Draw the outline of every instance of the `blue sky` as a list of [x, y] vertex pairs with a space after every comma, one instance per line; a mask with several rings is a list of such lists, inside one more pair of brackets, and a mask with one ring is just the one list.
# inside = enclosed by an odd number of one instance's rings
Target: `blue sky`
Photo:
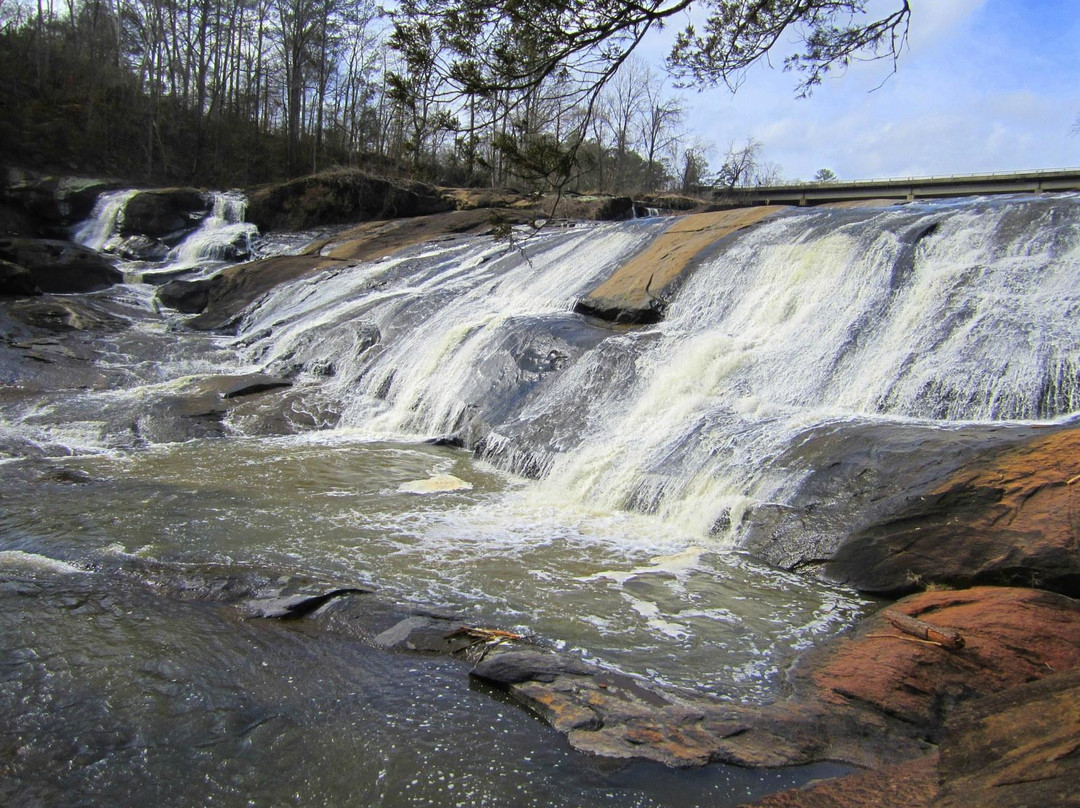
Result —
[[[827, 79], [808, 100], [795, 99], [795, 77], [780, 70], [782, 56], [752, 69], [734, 97], [725, 87], [687, 93], [688, 127], [715, 146], [710, 163], [718, 167], [729, 143], [752, 136], [763, 144], [762, 157], [778, 164], [785, 179], [809, 179], [818, 168], [829, 167], [842, 179], [914, 176], [1080, 166], [1080, 135], [1072, 131], [1080, 115], [1080, 0], [911, 0], [913, 15], [909, 45], [894, 76], [888, 62], [854, 64], [844, 75]], [[651, 61], [657, 60], [677, 25], [673, 25], [641, 54]], [[893, 0], [878, 0], [888, 9]]]

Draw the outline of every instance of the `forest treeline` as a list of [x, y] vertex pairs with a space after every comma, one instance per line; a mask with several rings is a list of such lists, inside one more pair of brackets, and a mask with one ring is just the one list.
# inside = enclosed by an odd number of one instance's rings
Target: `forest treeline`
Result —
[[0, 0], [0, 145], [8, 163], [57, 171], [93, 171], [142, 180], [249, 185], [344, 166], [458, 186], [491, 186], [623, 193], [700, 190], [712, 184], [749, 185], [777, 178], [777, 168], [760, 161], [760, 144], [752, 140], [730, 146], [718, 172], [709, 172], [709, 145], [685, 134], [683, 102], [665, 88], [664, 75], [632, 57], [589, 103], [565, 104], [575, 91], [567, 75], [555, 73], [538, 87], [443, 95], [437, 66], [440, 44], [414, 31], [409, 38], [370, 0], [37, 0]]

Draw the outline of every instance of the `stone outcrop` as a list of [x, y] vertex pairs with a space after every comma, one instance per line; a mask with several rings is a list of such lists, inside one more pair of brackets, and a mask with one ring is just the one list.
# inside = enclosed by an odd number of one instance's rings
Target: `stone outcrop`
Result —
[[764, 206], [723, 212], [692, 214], [676, 219], [668, 229], [628, 262], [620, 267], [603, 283], [578, 300], [576, 310], [580, 313], [619, 323], [655, 323], [662, 317], [667, 301], [685, 277], [685, 272], [695, 257], [722, 238], [756, 223], [762, 219], [784, 209], [779, 206]]
[[867, 768], [915, 761], [933, 751], [947, 721], [960, 705], [1080, 665], [1080, 602], [1057, 594], [1025, 589], [985, 587], [959, 591], [924, 592], [896, 603], [891, 609], [939, 626], [955, 628], [967, 640], [964, 649], [950, 650], [899, 632], [882, 612], [865, 620], [851, 633], [805, 655], [789, 675], [790, 698], [762, 707], [716, 703], [686, 693], [656, 692], [621, 674], [572, 666], [570, 661], [527, 653], [500, 666], [498, 656], [489, 657], [473, 674], [506, 688], [508, 692], [566, 734], [575, 748], [609, 757], [641, 757], [680, 767], [718, 761], [753, 767], [795, 765], [824, 760], [841, 761]]
[[919, 496], [892, 516], [857, 532], [833, 554], [824, 568], [829, 575], [866, 591], [893, 595], [931, 582], [953, 585], [991, 584], [1032, 585], [1080, 597], [1080, 454], [1080, 428], [1075, 426], [1034, 436], [1010, 448], [993, 452], [968, 464]]
[[207, 211], [207, 202], [200, 190], [193, 188], [168, 188], [141, 191], [132, 196], [125, 207], [120, 229], [121, 235], [132, 236], [166, 237], [188, 231]]
[[773, 462], [799, 483], [782, 507], [762, 503], [746, 520], [747, 550], [783, 569], [818, 572], [868, 592], [895, 597], [935, 584], [966, 586], [977, 584], [1032, 585], [1076, 596], [1080, 557], [1075, 476], [1080, 472], [1075, 456], [1080, 439], [1079, 424], [971, 424], [946, 430], [916, 423], [881, 423], [837, 422], [814, 427]]
[[8, 169], [0, 190], [0, 197], [17, 212], [18, 219], [0, 217], [18, 223], [18, 228], [9, 228], [20, 235], [41, 235], [59, 237], [70, 227], [90, 215], [97, 198], [102, 192], [119, 189], [118, 181], [89, 178], [47, 176], [19, 169]]
[[123, 274], [115, 266], [111, 260], [94, 251], [66, 241], [17, 238], [0, 238], [0, 259], [27, 270], [34, 286], [41, 292], [66, 293], [90, 292], [106, 288], [123, 281]]
[[423, 183], [381, 178], [356, 170], [340, 170], [325, 172], [284, 183], [264, 187], [251, 192], [247, 218], [264, 231], [277, 229], [296, 230], [331, 224], [347, 224], [372, 219], [407, 218], [452, 210], [455, 206], [435, 188]]
[[519, 223], [527, 220], [529, 216], [513, 211], [497, 211], [498, 221], [493, 221], [493, 212], [488, 210], [470, 210], [388, 221], [367, 222], [309, 245], [301, 255], [282, 255], [230, 267], [215, 275], [209, 282], [177, 280], [166, 285], [168, 289], [159, 294], [159, 300], [167, 306], [175, 302], [186, 307], [179, 310], [203, 313], [187, 322], [191, 327], [201, 330], [215, 330], [229, 327], [245, 307], [281, 283], [308, 276], [323, 269], [353, 265], [357, 262], [381, 258], [403, 248], [439, 237], [488, 233], [500, 223]]

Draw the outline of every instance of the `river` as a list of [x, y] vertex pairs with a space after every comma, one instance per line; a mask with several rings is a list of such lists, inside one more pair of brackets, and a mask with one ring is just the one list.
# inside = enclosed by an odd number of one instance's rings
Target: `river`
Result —
[[[222, 264], [210, 233], [257, 238], [222, 201], [192, 243], [175, 249], [160, 267], [129, 266], [129, 283], [92, 296], [120, 325], [88, 338], [94, 383], [11, 384], [0, 403], [2, 514], [0, 518], [0, 713], [4, 720], [0, 791], [5, 801], [50, 804], [721, 806], [839, 770], [826, 765], [773, 773], [714, 766], [690, 773], [591, 758], [572, 751], [561, 736], [497, 694], [469, 681], [467, 661], [384, 651], [344, 624], [365, 595], [335, 616], [287, 622], [254, 618], [243, 609], [260, 590], [305, 580], [372, 590], [373, 603], [459, 614], [473, 624], [511, 630], [662, 688], [687, 688], [716, 699], [763, 704], [783, 693], [783, 672], [802, 650], [841, 631], [874, 604], [850, 590], [778, 569], [752, 557], [756, 511], [792, 506], [815, 461], [789, 455], [826, 425], [866, 429], [907, 424], [947, 431], [1065, 419], [1076, 409], [1080, 342], [1080, 198], [947, 201], [885, 210], [793, 211], [726, 240], [703, 256], [660, 324], [643, 328], [601, 327], [570, 312], [575, 300], [667, 225], [660, 219], [554, 228], [507, 242], [462, 236], [335, 269], [277, 288], [247, 309], [233, 335], [190, 332], [178, 314], [157, 307], [139, 272], [212, 271]], [[217, 433], [173, 439], [157, 413], [199, 379], [257, 372], [286, 376], [293, 385], [274, 399], [230, 409]], [[104, 205], [82, 238], [104, 248], [109, 237]]]

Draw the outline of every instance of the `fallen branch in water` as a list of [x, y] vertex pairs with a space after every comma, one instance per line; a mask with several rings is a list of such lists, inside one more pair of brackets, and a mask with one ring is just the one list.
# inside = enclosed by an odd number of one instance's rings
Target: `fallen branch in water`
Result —
[[508, 631], [496, 629], [477, 627], [463, 626], [452, 631], [445, 635], [446, 639], [462, 636], [467, 636], [474, 639], [487, 642], [520, 641], [526, 639], [524, 635]]
[[955, 629], [933, 625], [927, 622], [890, 610], [885, 610], [881, 614], [899, 630], [921, 641], [937, 645], [948, 650], [959, 650], [965, 647], [965, 641], [962, 635]]

